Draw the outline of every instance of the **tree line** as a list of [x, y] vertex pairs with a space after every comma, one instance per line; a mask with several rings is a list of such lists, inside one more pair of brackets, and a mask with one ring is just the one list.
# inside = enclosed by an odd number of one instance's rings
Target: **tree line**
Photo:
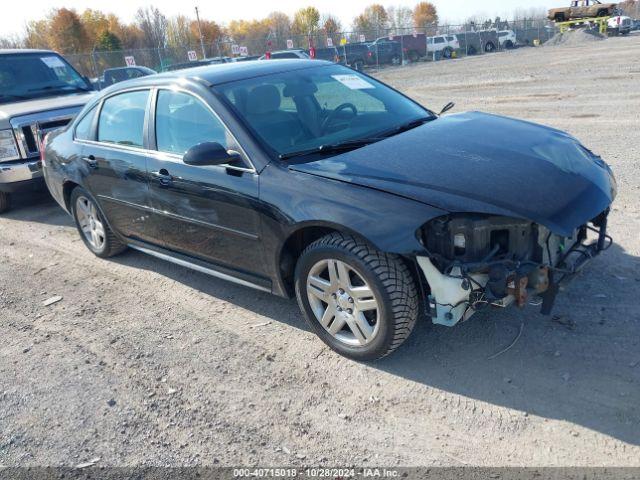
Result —
[[[51, 49], [65, 54], [150, 48], [180, 48], [199, 45], [201, 33], [207, 46], [222, 41], [257, 47], [276, 40], [279, 46], [289, 37], [320, 35], [337, 38], [344, 29], [339, 19], [331, 14], [323, 14], [313, 6], [301, 8], [291, 17], [285, 13], [276, 11], [261, 20], [234, 20], [225, 25], [209, 19], [196, 20], [183, 15], [168, 17], [154, 6], [138, 9], [133, 22], [125, 23], [118, 16], [89, 8], [79, 12], [74, 9], [64, 8], [52, 9], [45, 19], [29, 22], [22, 34], [11, 38], [0, 38], [0, 48], [36, 48]], [[355, 18], [349, 28], [361, 32], [382, 32], [391, 29], [425, 28], [438, 22], [437, 8], [431, 3], [424, 1], [417, 4], [413, 9], [406, 7], [385, 7], [379, 4], [368, 5], [362, 13]]]

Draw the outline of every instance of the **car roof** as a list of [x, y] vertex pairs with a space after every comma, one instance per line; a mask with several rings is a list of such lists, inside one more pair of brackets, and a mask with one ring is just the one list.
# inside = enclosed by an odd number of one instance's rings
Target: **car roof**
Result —
[[23, 54], [52, 54], [59, 55], [55, 52], [50, 50], [34, 49], [0, 49], [0, 55]]
[[205, 83], [210, 86], [268, 75], [300, 70], [316, 67], [335, 65], [331, 62], [319, 60], [295, 59], [281, 60], [257, 61], [223, 63], [161, 73], [157, 75], [126, 81], [126, 88], [138, 86], [152, 86], [156, 84], [167, 84], [173, 81], [190, 80]]

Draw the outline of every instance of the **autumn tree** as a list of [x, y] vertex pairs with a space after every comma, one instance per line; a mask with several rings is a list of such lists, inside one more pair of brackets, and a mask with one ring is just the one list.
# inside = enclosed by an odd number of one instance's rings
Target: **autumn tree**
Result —
[[25, 28], [25, 38], [24, 43], [26, 48], [39, 49], [46, 49], [50, 48], [49, 41], [49, 22], [46, 20], [40, 20], [38, 21], [32, 21], [28, 22]]
[[415, 7], [413, 13], [413, 21], [416, 28], [426, 29], [438, 23], [438, 16], [436, 6], [429, 2], [419, 2]]
[[108, 30], [104, 30], [98, 37], [96, 40], [94, 48], [98, 51], [116, 51], [122, 49], [122, 45], [120, 39], [114, 34]]
[[47, 43], [50, 48], [64, 54], [82, 53], [88, 50], [90, 45], [90, 40], [80, 17], [75, 10], [63, 8], [52, 11], [48, 22]]
[[297, 34], [302, 35], [310, 35], [318, 29], [320, 20], [320, 12], [314, 7], [310, 6], [299, 10], [295, 13], [292, 25], [292, 31]]
[[192, 35], [191, 26], [191, 22], [186, 16], [179, 15], [179, 16], [169, 19], [167, 25], [167, 46], [174, 48], [187, 46], [193, 43], [194, 38], [198, 38], [198, 33], [194, 36]]
[[385, 30], [388, 26], [388, 15], [386, 10], [381, 4], [374, 4], [365, 8], [362, 14], [355, 18], [353, 24], [354, 28], [359, 31], [376, 31], [378, 35], [381, 30]]
[[342, 31], [342, 27], [341, 23], [338, 18], [334, 16], [329, 14], [330, 15], [325, 15], [322, 21], [322, 28], [327, 36], [333, 37], [338, 35]]
[[404, 30], [411, 29], [413, 26], [413, 14], [412, 10], [408, 7], [403, 6], [393, 7], [387, 7], [387, 11], [388, 23], [389, 27], [399, 32], [400, 33]]
[[278, 48], [284, 48], [286, 39], [290, 38], [291, 34], [291, 19], [284, 13], [276, 11], [271, 13], [267, 18], [269, 24], [271, 36], [275, 41]]
[[223, 28], [214, 21], [202, 20], [200, 22], [200, 29], [197, 20], [191, 20], [190, 27], [191, 37], [199, 42], [200, 34], [201, 30], [205, 44], [211, 44], [220, 40], [224, 35]]
[[149, 7], [145, 8], [140, 8], [136, 14], [136, 22], [143, 35], [143, 37], [148, 47], [164, 47], [167, 42], [167, 37], [168, 19], [155, 7]]

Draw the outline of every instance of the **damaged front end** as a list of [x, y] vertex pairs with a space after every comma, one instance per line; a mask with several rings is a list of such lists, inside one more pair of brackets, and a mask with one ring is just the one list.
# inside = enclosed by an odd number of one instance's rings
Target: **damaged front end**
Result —
[[608, 209], [586, 224], [575, 229], [571, 238], [555, 234], [545, 227], [527, 220], [477, 214], [462, 214], [450, 215], [433, 220], [421, 229], [422, 242], [427, 252], [427, 256], [418, 256], [417, 260], [430, 289], [427, 310], [434, 323], [451, 327], [471, 317], [476, 311], [493, 306], [504, 308], [513, 304], [523, 307], [529, 303], [542, 305], [542, 314], [550, 314], [560, 287], [574, 276], [594, 257], [611, 246], [613, 240], [607, 234]]

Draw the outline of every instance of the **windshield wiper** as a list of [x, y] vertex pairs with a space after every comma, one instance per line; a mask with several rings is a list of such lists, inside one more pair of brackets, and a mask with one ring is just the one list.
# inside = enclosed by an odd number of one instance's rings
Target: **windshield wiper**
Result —
[[75, 91], [85, 91], [87, 92], [92, 91], [88, 87], [84, 87], [72, 85], [64, 84], [59, 84], [55, 85], [50, 85], [42, 87], [31, 89], [28, 91], [31, 92], [49, 91], [53, 90], [68, 91], [71, 89]]
[[437, 116], [430, 116], [428, 117], [422, 117], [418, 119], [415, 119], [395, 127], [379, 135], [386, 138], [411, 130], [420, 126], [430, 121], [437, 119]]
[[384, 139], [379, 137], [372, 137], [363, 139], [347, 141], [335, 144], [329, 144], [321, 145], [317, 147], [309, 149], [285, 153], [279, 156], [280, 160], [285, 160], [296, 157], [301, 157], [316, 154], [328, 154], [342, 152], [360, 148]]

